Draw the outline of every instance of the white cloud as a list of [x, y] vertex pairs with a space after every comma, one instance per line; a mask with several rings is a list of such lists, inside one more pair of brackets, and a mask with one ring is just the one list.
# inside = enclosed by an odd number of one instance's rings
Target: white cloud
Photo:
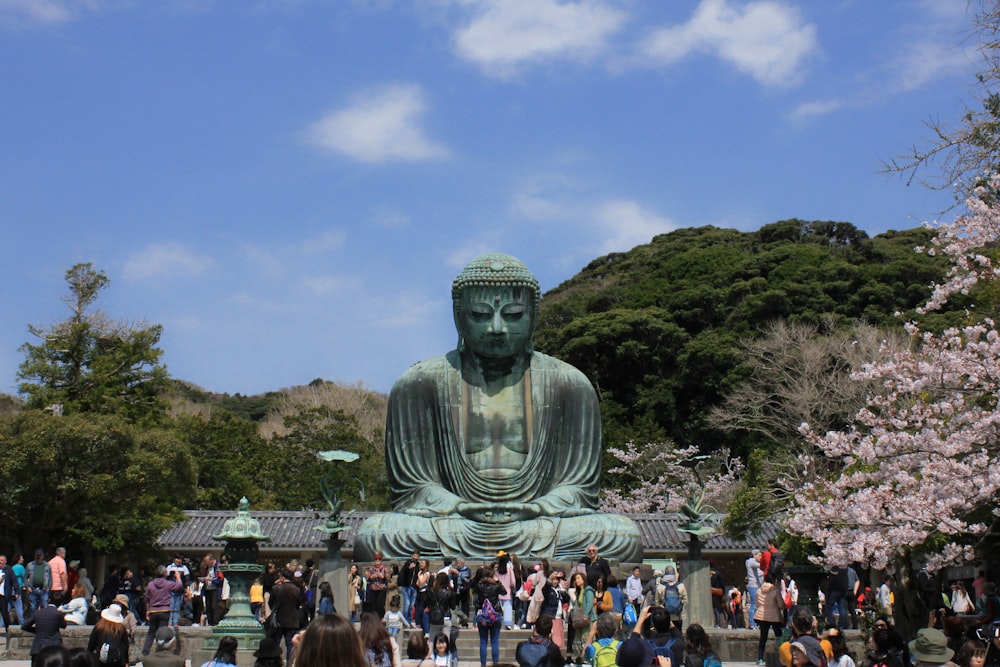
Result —
[[831, 113], [841, 108], [845, 105], [843, 100], [837, 99], [832, 99], [828, 100], [816, 100], [800, 104], [789, 114], [790, 120], [797, 122], [804, 121]]
[[200, 255], [175, 242], [153, 243], [140, 250], [131, 252], [127, 257], [123, 269], [124, 278], [131, 280], [140, 280], [155, 277], [169, 277], [179, 274], [186, 276], [199, 275], [212, 266], [214, 260], [204, 255]]
[[397, 161], [416, 161], [441, 158], [450, 154], [447, 148], [428, 139], [418, 123], [426, 108], [423, 91], [419, 86], [411, 84], [392, 84], [367, 91], [357, 97], [350, 106], [330, 112], [312, 124], [305, 133], [306, 140], [312, 144], [347, 156], [363, 162], [378, 163]]
[[320, 276], [305, 277], [302, 281], [303, 286], [315, 295], [321, 297], [330, 295], [347, 289], [351, 282], [343, 277], [332, 275], [322, 275]]
[[951, 75], [965, 73], [972, 68], [973, 60], [977, 57], [974, 47], [967, 45], [964, 49], [926, 39], [914, 44], [908, 44], [906, 48], [890, 66], [892, 83], [890, 83], [892, 92], [907, 92], [919, 89], [929, 82]]
[[50, 24], [66, 22], [76, 17], [81, 10], [92, 10], [97, 8], [98, 3], [91, 0], [0, 0], [0, 24], [5, 23], [18, 25], [37, 24]]
[[600, 228], [602, 238], [598, 249], [600, 254], [627, 251], [638, 245], [648, 243], [654, 236], [672, 231], [679, 228], [674, 222], [641, 207], [638, 203], [628, 200], [612, 200], [601, 204], [596, 213], [596, 222]]
[[796, 82], [801, 76], [804, 59], [818, 48], [816, 26], [804, 23], [794, 8], [769, 0], [758, 0], [738, 7], [727, 0], [702, 0], [691, 19], [685, 24], [657, 29], [645, 43], [642, 49], [645, 55], [662, 64], [672, 64], [692, 54], [709, 53], [736, 66], [738, 70], [751, 76], [763, 85], [788, 85]]
[[558, 59], [586, 61], [603, 52], [607, 47], [607, 39], [622, 27], [627, 17], [625, 13], [608, 5], [604, 0], [582, 0], [578, 2], [560, 2], [556, 0], [490, 0], [478, 4], [481, 8], [473, 19], [454, 34], [455, 49], [461, 57], [476, 64], [488, 73], [500, 76], [513, 75], [521, 65]]

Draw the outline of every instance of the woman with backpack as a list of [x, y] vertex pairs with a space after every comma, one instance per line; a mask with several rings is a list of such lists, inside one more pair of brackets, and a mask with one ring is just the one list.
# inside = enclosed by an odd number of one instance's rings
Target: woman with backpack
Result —
[[112, 604], [101, 612], [100, 618], [91, 633], [87, 647], [89, 652], [96, 655], [100, 664], [110, 667], [126, 667], [129, 663], [129, 637], [123, 622], [122, 607], [117, 604]]
[[446, 617], [451, 615], [451, 610], [455, 604], [455, 597], [454, 590], [451, 586], [448, 574], [439, 571], [434, 577], [432, 586], [427, 593], [426, 602], [430, 631], [429, 636], [433, 637], [442, 632]]
[[685, 648], [684, 667], [721, 667], [721, 660], [713, 650], [709, 639], [704, 629], [700, 624], [694, 623], [689, 626], [685, 632], [686, 643]]
[[503, 591], [503, 586], [497, 581], [492, 566], [484, 566], [479, 569], [472, 583], [477, 608], [476, 621], [480, 639], [480, 667], [486, 667], [487, 641], [491, 645], [492, 661], [494, 665], [499, 663], [499, 639], [501, 627], [501, 618], [498, 612], [500, 605], [500, 596]]
[[780, 585], [777, 584], [782, 580], [772, 572], [766, 575], [764, 584], [758, 590], [755, 615], [754, 619], [759, 628], [758, 657], [757, 666], [764, 666], [764, 654], [769, 632], [773, 631], [776, 641], [780, 639], [784, 620], [785, 602]]

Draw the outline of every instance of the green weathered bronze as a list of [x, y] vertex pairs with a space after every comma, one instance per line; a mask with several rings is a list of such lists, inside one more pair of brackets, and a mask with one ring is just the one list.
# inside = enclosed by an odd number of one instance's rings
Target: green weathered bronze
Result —
[[453, 283], [453, 310], [460, 341], [456, 350], [414, 365], [395, 384], [390, 394], [386, 432], [386, 460], [394, 511], [369, 518], [355, 534], [355, 560], [371, 560], [377, 551], [389, 558], [402, 558], [417, 550], [426, 556], [493, 557], [499, 548], [528, 557], [575, 559], [593, 542], [604, 556], [625, 561], [641, 561], [642, 547], [638, 528], [628, 517], [597, 513], [601, 455], [601, 428], [597, 396], [590, 382], [579, 370], [552, 357], [533, 351], [532, 340], [540, 294], [537, 280], [520, 260], [504, 254], [487, 254], [471, 262]]
[[224, 618], [213, 628], [212, 637], [206, 640], [206, 648], [215, 649], [221, 636], [230, 635], [237, 637], [241, 648], [255, 648], [264, 634], [262, 626], [251, 610], [249, 594], [250, 587], [254, 579], [261, 576], [265, 568], [257, 562], [259, 555], [258, 542], [271, 540], [261, 532], [260, 523], [249, 514], [249, 500], [244, 496], [240, 501], [236, 515], [225, 522], [223, 530], [211, 539], [227, 542], [224, 551], [228, 563], [220, 567], [230, 585], [229, 608]]

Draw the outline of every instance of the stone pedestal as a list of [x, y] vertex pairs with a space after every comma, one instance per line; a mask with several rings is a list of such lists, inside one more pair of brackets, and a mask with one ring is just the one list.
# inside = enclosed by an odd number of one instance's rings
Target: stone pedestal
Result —
[[710, 587], [710, 570], [708, 562], [703, 560], [687, 560], [680, 563], [681, 580], [684, 584], [688, 595], [688, 602], [684, 612], [684, 622], [685, 628], [694, 622], [707, 629], [714, 627], [714, 615]]
[[319, 565], [319, 582], [326, 581], [330, 584], [334, 597], [334, 605], [338, 614], [350, 619], [349, 609], [350, 605], [348, 585], [348, 574], [350, 563], [343, 559], [340, 550], [344, 540], [337, 537], [331, 537], [326, 540], [328, 546], [327, 553]]

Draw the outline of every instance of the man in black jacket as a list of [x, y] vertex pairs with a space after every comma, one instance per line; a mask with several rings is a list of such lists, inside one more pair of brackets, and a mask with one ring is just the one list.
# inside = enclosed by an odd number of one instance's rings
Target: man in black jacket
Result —
[[32, 658], [45, 647], [52, 646], [63, 646], [60, 629], [66, 627], [65, 615], [56, 608], [62, 603], [62, 596], [57, 592], [49, 597], [47, 606], [36, 610], [32, 616], [26, 620], [21, 629], [35, 635], [29, 654]]
[[299, 611], [302, 601], [302, 590], [291, 581], [293, 575], [290, 570], [286, 569], [281, 572], [280, 580], [273, 587], [269, 601], [270, 613], [275, 616], [277, 626], [272, 632], [272, 638], [280, 644], [280, 638], [284, 638], [286, 650], [286, 663], [289, 661], [293, 647], [292, 642], [293, 638], [300, 628], [300, 616]]
[[401, 591], [402, 599], [402, 614], [408, 623], [414, 623], [414, 619], [413, 608], [416, 601], [417, 591], [415, 584], [418, 571], [419, 571], [419, 563], [420, 551], [414, 551], [411, 556], [410, 560], [406, 561], [399, 566], [399, 571], [397, 579], [397, 583]]

